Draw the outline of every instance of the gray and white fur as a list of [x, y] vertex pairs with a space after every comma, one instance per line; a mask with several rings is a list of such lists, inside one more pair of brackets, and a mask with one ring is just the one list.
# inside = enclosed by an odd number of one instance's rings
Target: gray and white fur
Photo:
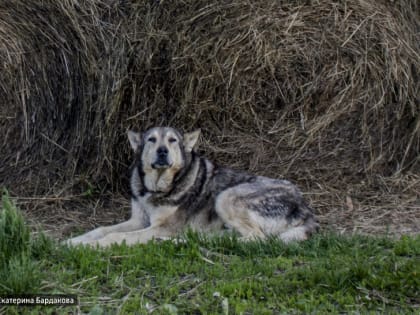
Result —
[[220, 166], [197, 154], [195, 148], [200, 134], [200, 130], [182, 135], [178, 130], [167, 127], [155, 127], [141, 135], [132, 131], [128, 131], [128, 137], [134, 153], [134, 161], [132, 165], [130, 182], [132, 195], [131, 202], [132, 214], [128, 221], [112, 226], [99, 228], [68, 241], [71, 245], [81, 243], [94, 245], [107, 246], [113, 243], [144, 243], [150, 240], [175, 237], [187, 227], [200, 232], [220, 232], [230, 228], [239, 233], [243, 239], [263, 239], [269, 236], [275, 236], [285, 242], [304, 240], [317, 231], [319, 226], [311, 209], [303, 198], [298, 188], [287, 180], [275, 179], [254, 175]]

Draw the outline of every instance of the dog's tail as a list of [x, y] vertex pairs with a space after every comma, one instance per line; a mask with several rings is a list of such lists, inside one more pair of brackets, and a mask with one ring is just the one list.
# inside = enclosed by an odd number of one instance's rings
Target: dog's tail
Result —
[[314, 209], [311, 207], [305, 202], [302, 206], [302, 212], [306, 214], [306, 215], [304, 219], [303, 225], [305, 228], [305, 232], [308, 239], [311, 236], [315, 233], [319, 232], [320, 228], [319, 222], [317, 220], [314, 214]]

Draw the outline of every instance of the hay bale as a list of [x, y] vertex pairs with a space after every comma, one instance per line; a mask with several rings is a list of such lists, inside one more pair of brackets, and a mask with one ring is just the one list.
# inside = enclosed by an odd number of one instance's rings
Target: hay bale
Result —
[[2, 134], [0, 175], [4, 185], [29, 194], [57, 191], [72, 184], [101, 183], [116, 190], [126, 190], [126, 183], [120, 173], [125, 173], [130, 155], [125, 133], [128, 128], [146, 129], [155, 125], [169, 125], [187, 130], [202, 127], [204, 135], [203, 151], [220, 162], [262, 174], [292, 177], [299, 181], [330, 181], [375, 173], [386, 175], [419, 167], [420, 133], [420, 113], [418, 96], [419, 46], [416, 36], [418, 4], [413, 0], [399, 2], [351, 0], [345, 1], [266, 1], [113, 1], [109, 0], [65, 1], [7, 0], [0, 3], [0, 95], [2, 102], [0, 117]]

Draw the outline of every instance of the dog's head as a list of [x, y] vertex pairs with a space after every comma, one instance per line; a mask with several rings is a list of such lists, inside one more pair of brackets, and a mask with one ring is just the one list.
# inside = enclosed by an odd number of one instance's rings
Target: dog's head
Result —
[[132, 149], [139, 154], [143, 171], [146, 177], [145, 183], [148, 189], [152, 191], [166, 191], [170, 190], [175, 175], [185, 166], [186, 160], [186, 155], [191, 154], [197, 143], [200, 134], [200, 130], [182, 135], [179, 131], [173, 128], [165, 127], [155, 127], [147, 131], [142, 135], [132, 131], [128, 131], [128, 136]]

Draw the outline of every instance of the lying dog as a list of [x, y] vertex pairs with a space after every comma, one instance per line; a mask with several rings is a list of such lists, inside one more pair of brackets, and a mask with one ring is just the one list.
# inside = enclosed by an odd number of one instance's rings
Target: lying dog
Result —
[[194, 149], [200, 134], [200, 130], [182, 135], [177, 129], [165, 127], [156, 127], [145, 132], [142, 138], [139, 133], [128, 131], [128, 138], [135, 155], [134, 162], [131, 169], [132, 213], [128, 221], [112, 226], [98, 228], [83, 235], [67, 240], [71, 244], [88, 244], [104, 246], [125, 241], [127, 244], [144, 243], [154, 238], [169, 238], [175, 236], [188, 227], [199, 232], [222, 231], [228, 228], [235, 230], [245, 239], [264, 238], [268, 236], [276, 236], [285, 242], [305, 240], [319, 228], [312, 211], [306, 203], [297, 187], [286, 180], [274, 179], [253, 175], [219, 166], [196, 154]]

